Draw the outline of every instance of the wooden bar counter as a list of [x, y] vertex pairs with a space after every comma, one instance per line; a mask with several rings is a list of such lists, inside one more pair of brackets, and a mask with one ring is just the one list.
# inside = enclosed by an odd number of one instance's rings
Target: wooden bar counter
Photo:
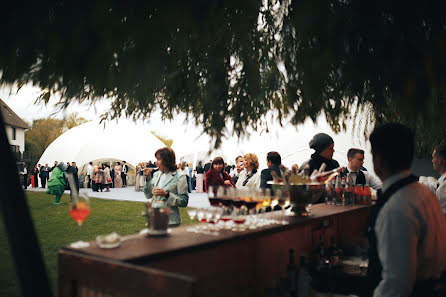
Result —
[[286, 276], [286, 268], [288, 261], [289, 249], [294, 249], [297, 258], [301, 255], [309, 256], [313, 250], [323, 241], [326, 247], [333, 236], [341, 246], [363, 235], [370, 208], [369, 206], [335, 206], [322, 204], [313, 206], [311, 217], [292, 217], [284, 216], [279, 212], [272, 213], [272, 218], [287, 221], [287, 225], [277, 224], [240, 232], [222, 230], [218, 236], [198, 234], [185, 231], [191, 226], [186, 226], [172, 229], [170, 235], [163, 237], [148, 237], [144, 235], [127, 236], [119, 248], [111, 249], [101, 249], [93, 241], [88, 248], [75, 249], [65, 246], [59, 253], [59, 296], [205, 296], [262, 296], [265, 288], [276, 287], [281, 277]]

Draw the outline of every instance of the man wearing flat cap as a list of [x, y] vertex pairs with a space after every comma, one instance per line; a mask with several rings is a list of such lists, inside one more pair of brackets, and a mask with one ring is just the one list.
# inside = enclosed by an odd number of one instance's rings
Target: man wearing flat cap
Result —
[[310, 148], [314, 149], [316, 151], [311, 155], [311, 159], [307, 161], [302, 164], [301, 169], [303, 169], [308, 164], [310, 168], [309, 169], [310, 175], [314, 170], [318, 170], [324, 162], [326, 165], [325, 171], [333, 170], [334, 169], [340, 167], [339, 163], [333, 159], [334, 149], [334, 142], [332, 138], [328, 135], [324, 133], [317, 133], [312, 139], [309, 143]]

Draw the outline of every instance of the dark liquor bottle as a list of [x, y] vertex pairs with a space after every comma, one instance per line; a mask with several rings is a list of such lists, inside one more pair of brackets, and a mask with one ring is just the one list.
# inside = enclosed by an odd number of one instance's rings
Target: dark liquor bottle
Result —
[[336, 242], [335, 237], [331, 237], [330, 240], [330, 246], [328, 250], [329, 261], [330, 263], [331, 268], [333, 268], [340, 265], [340, 258], [342, 255], [342, 251], [339, 247], [338, 249]]
[[296, 297], [297, 295], [297, 287], [296, 283], [297, 267], [295, 263], [294, 252], [294, 250], [290, 248], [289, 253], [289, 262], [287, 266], [287, 274], [288, 288], [288, 292], [287, 296], [292, 297]]
[[323, 271], [327, 269], [329, 265], [329, 261], [328, 254], [327, 250], [324, 244], [322, 236], [321, 236], [320, 240], [320, 244], [318, 248], [318, 255], [319, 261], [318, 266], [318, 270]]
[[305, 256], [301, 256], [300, 259], [300, 268], [298, 273], [297, 284], [297, 292], [298, 292], [297, 296], [300, 297], [310, 297], [311, 281], [312, 279], [309, 272]]

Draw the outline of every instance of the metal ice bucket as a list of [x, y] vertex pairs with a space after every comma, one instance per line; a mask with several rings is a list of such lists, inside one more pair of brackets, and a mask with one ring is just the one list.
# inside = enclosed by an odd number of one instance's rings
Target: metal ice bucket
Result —
[[167, 207], [162, 207], [156, 208], [149, 206], [147, 206], [147, 218], [149, 233], [149, 235], [162, 235], [167, 234], [168, 228], [169, 215], [170, 209]]
[[289, 184], [288, 187], [291, 207], [289, 212], [287, 214], [291, 216], [310, 216], [311, 205], [316, 202], [320, 198], [323, 193], [325, 188], [325, 184], [321, 183], [312, 183], [308, 184]]
[[291, 208], [285, 213], [290, 216], [310, 216], [311, 205], [317, 201], [322, 195], [325, 189], [325, 184], [316, 182], [307, 184], [289, 184], [269, 182], [267, 184], [271, 184], [274, 191], [281, 189], [284, 195], [289, 195]]

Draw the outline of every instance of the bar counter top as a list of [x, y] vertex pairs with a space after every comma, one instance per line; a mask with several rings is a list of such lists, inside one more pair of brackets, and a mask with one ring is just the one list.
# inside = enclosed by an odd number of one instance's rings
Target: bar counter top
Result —
[[276, 224], [264, 226], [253, 230], [249, 229], [241, 232], [236, 232], [229, 230], [220, 230], [217, 236], [193, 233], [186, 230], [194, 225], [183, 226], [171, 229], [167, 236], [151, 236], [136, 234], [123, 237], [120, 247], [109, 249], [99, 248], [94, 241], [90, 242], [90, 246], [85, 248], [73, 248], [69, 246], [64, 247], [61, 251], [68, 251], [92, 256], [105, 258], [132, 263], [131, 262], [143, 260], [148, 261], [181, 253], [202, 248], [210, 248], [219, 244], [254, 238], [285, 231], [293, 229], [301, 225], [320, 223], [322, 227], [327, 227], [330, 223], [329, 218], [347, 213], [353, 213], [371, 207], [367, 205], [339, 206], [319, 204], [312, 206], [312, 215], [308, 217], [285, 216], [280, 212], [273, 212], [271, 218], [281, 221], [283, 220], [288, 222], [288, 224]]
[[274, 224], [239, 232], [228, 230], [220, 230], [218, 235], [207, 235], [188, 231], [193, 225], [172, 228], [168, 236], [156, 237], [139, 234], [124, 236], [119, 247], [111, 249], [99, 248], [95, 242], [90, 242], [90, 246], [85, 248], [74, 248], [67, 246], [59, 250], [59, 296], [66, 297], [107, 296], [157, 296], [216, 297], [231, 296], [235, 297], [268, 296], [268, 288], [283, 290], [282, 284], [287, 275], [290, 249], [294, 250], [297, 259], [303, 255], [309, 260], [322, 243], [327, 247], [334, 241], [340, 246], [357, 247], [363, 236], [370, 209], [370, 205], [338, 206], [321, 204], [312, 206], [312, 215], [307, 217], [286, 216], [279, 212], [267, 213], [271, 218], [286, 223]]

